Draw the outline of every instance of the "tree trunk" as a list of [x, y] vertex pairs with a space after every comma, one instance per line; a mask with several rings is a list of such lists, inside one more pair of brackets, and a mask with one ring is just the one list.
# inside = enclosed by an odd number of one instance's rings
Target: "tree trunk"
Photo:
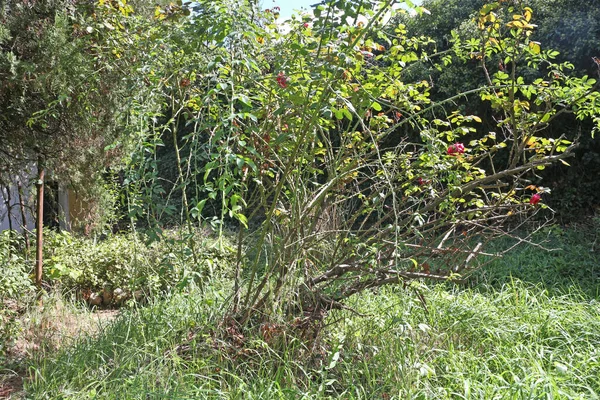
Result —
[[38, 157], [38, 180], [36, 185], [37, 187], [37, 220], [36, 233], [37, 237], [36, 256], [35, 281], [38, 288], [41, 287], [42, 279], [43, 255], [42, 253], [43, 249], [43, 221], [44, 199], [44, 183], [45, 171], [42, 158]]

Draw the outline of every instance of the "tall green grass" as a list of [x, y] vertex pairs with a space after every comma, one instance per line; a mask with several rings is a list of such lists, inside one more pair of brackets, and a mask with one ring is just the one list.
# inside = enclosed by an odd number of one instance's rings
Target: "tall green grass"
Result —
[[[247, 339], [245, 349], [228, 349], [226, 342], [218, 344], [212, 334], [220, 312], [211, 302], [196, 295], [177, 295], [146, 308], [125, 313], [96, 339], [88, 339], [52, 358], [46, 358], [31, 368], [35, 377], [25, 386], [31, 398], [125, 398], [129, 399], [170, 398], [474, 398], [482, 399], [503, 398], [527, 399], [532, 398], [599, 398], [600, 392], [600, 303], [580, 293], [551, 296], [540, 286], [516, 281], [497, 290], [480, 291], [440, 286], [421, 288], [424, 304], [411, 293], [390, 288], [362, 296], [353, 305], [365, 318], [347, 311], [330, 314], [324, 341], [310, 358], [296, 360], [297, 350], [275, 352], [259, 337]], [[216, 295], [214, 301], [224, 300]]]
[[[478, 277], [478, 284], [470, 287], [448, 284], [428, 285], [417, 282], [409, 288], [390, 287], [366, 293], [351, 300], [352, 310], [331, 312], [319, 339], [313, 343], [303, 342], [290, 336], [279, 342], [266, 341], [259, 335], [240, 332], [221, 321], [229, 290], [226, 283], [215, 281], [203, 295], [197, 292], [175, 294], [142, 308], [127, 310], [97, 337], [87, 339], [54, 355], [34, 362], [30, 368], [32, 377], [25, 385], [26, 397], [36, 399], [204, 399], [493, 399], [596, 399], [600, 397], [600, 307], [597, 278], [592, 275], [597, 267], [598, 256], [584, 239], [568, 234], [551, 238], [561, 241], [563, 249], [559, 256], [542, 252], [538, 248], [522, 247], [500, 261], [505, 264], [490, 265]], [[586, 272], [574, 280], [573, 275], [583, 264]], [[564, 267], [569, 260], [578, 265]], [[244, 336], [239, 344], [236, 335]]]
[[[472, 282], [476, 284], [481, 283], [490, 285], [497, 288], [509, 283], [515, 278], [526, 282], [542, 284], [552, 294], [562, 294], [574, 289], [594, 298], [600, 297], [600, 219], [596, 219], [593, 223], [585, 225], [581, 224], [565, 228], [555, 225], [541, 231], [534, 235], [533, 240], [537, 245], [522, 244], [501, 258], [493, 259], [490, 264], [476, 274]], [[510, 239], [501, 239], [492, 244], [498, 249], [507, 248], [515, 243]]]

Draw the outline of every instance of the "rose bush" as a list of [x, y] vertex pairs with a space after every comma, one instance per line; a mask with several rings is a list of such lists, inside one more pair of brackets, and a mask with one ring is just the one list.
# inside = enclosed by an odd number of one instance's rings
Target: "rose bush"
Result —
[[[543, 137], [548, 121], [560, 113], [571, 112], [583, 119], [598, 113], [596, 82], [589, 78], [568, 78], [569, 65], [553, 63], [554, 53], [532, 40], [532, 9], [511, 6], [503, 13], [504, 2], [492, 2], [477, 15], [479, 38], [463, 42], [455, 36], [453, 52], [438, 59], [428, 54], [428, 38], [412, 38], [402, 25], [383, 30], [392, 2], [345, 1], [317, 6], [309, 30], [303, 17], [296, 17], [280, 25], [277, 13], [207, 1], [192, 5], [191, 18], [170, 20], [168, 35], [155, 34], [155, 41], [172, 40], [152, 47], [157, 54], [148, 66], [152, 81], [163, 89], [168, 120], [163, 126], [154, 122], [153, 131], [168, 132], [176, 152], [177, 178], [169, 194], [181, 190], [181, 215], [188, 226], [209, 224], [222, 231], [226, 223], [235, 226], [238, 243], [230, 317], [242, 324], [308, 313], [319, 320], [331, 308], [342, 308], [347, 297], [385, 284], [407, 284], [415, 278], [450, 279], [463, 276], [475, 267], [487, 241], [498, 235], [511, 235], [519, 225], [508, 221], [519, 215], [525, 217], [543, 207], [530, 208], [524, 188], [535, 175], [535, 171], [565, 159], [576, 145], [564, 140]], [[430, 97], [431, 82], [405, 80], [406, 70], [422, 62], [432, 62], [441, 69], [454, 62], [467, 68], [477, 65], [485, 76], [487, 84], [435, 103]], [[144, 171], [141, 189], [157, 197], [158, 175], [153, 150], [157, 142], [140, 142], [145, 157], [132, 166], [132, 171]], [[480, 129], [481, 117], [461, 111], [454, 102], [474, 95], [491, 104], [497, 125], [493, 132]], [[140, 214], [150, 221], [160, 221], [163, 210], [141, 200]], [[543, 78], [529, 79], [527, 68], [538, 68]], [[492, 71], [499, 57], [505, 70]], [[356, 23], [360, 14], [369, 16], [366, 23]], [[211, 29], [205, 29], [202, 20], [211, 20]], [[191, 85], [176, 85], [185, 76]], [[182, 159], [179, 148], [187, 149]]]

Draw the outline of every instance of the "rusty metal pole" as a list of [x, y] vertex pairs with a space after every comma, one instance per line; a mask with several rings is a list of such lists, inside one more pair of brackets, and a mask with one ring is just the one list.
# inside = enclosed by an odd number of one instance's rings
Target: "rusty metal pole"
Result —
[[38, 180], [36, 184], [37, 188], [37, 218], [36, 233], [37, 237], [36, 254], [35, 281], [36, 284], [40, 289], [42, 281], [43, 255], [43, 221], [44, 199], [44, 184], [45, 170], [42, 157], [38, 157]]

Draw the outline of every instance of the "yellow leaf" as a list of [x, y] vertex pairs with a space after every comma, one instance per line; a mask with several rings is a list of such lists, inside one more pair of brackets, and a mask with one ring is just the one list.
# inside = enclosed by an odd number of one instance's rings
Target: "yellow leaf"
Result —
[[531, 148], [535, 146], [537, 139], [536, 137], [530, 137], [526, 143], [527, 146]]
[[532, 50], [534, 54], [540, 54], [541, 50], [541, 46], [540, 46], [539, 42], [537, 42], [531, 41], [529, 44], [530, 49]]
[[507, 23], [507, 27], [512, 28], [517, 28], [522, 29], [526, 26], [525, 25], [523, 22], [516, 20], [514, 21], [509, 21], [511, 22]]
[[498, 45], [499, 44], [497, 40], [494, 38], [489, 38], [487, 42], [486, 41], [486, 46]]

